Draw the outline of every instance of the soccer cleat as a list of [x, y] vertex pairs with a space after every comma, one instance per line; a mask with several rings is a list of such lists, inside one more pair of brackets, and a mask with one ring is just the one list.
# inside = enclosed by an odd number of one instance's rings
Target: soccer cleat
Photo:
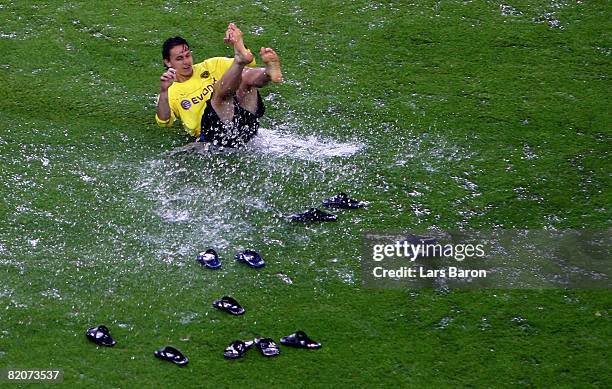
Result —
[[245, 263], [251, 267], [256, 268], [260, 268], [265, 266], [265, 262], [259, 254], [253, 250], [245, 250], [235, 255], [235, 259], [239, 262]]
[[353, 209], [365, 207], [368, 203], [364, 201], [360, 201], [353, 199], [349, 198], [346, 193], [342, 192], [334, 196], [323, 200], [322, 205], [329, 208], [334, 208]]
[[337, 220], [337, 216], [333, 214], [320, 210], [316, 208], [311, 208], [311, 209], [302, 213], [291, 215], [291, 221], [298, 222], [316, 222], [335, 221]]
[[235, 315], [241, 315], [245, 313], [245, 309], [233, 298], [229, 296], [225, 296], [220, 299], [213, 302], [212, 306], [218, 309], [229, 313]]
[[93, 327], [88, 329], [86, 333], [86, 337], [91, 341], [95, 343], [100, 346], [112, 347], [117, 343], [110, 335], [109, 330], [105, 325], [100, 325], [97, 327]]
[[248, 341], [236, 340], [231, 343], [225, 348], [224, 353], [224, 357], [228, 359], [236, 359], [242, 357], [247, 350], [254, 344], [254, 341]]
[[284, 345], [297, 348], [316, 349], [320, 348], [321, 344], [312, 340], [307, 336], [305, 332], [301, 331], [296, 331], [295, 333], [291, 334], [280, 339], [280, 344]]
[[202, 253], [197, 256], [197, 261], [207, 268], [212, 269], [217, 269], [221, 267], [221, 263], [219, 257], [214, 249], [211, 248]]
[[155, 357], [164, 360], [174, 363], [179, 366], [184, 366], [189, 362], [187, 357], [184, 356], [180, 351], [175, 348], [170, 346], [167, 346], [162, 349], [156, 350], [154, 353]]
[[254, 340], [257, 346], [257, 347], [263, 356], [270, 357], [276, 356], [280, 354], [280, 349], [278, 345], [270, 338], [258, 338]]

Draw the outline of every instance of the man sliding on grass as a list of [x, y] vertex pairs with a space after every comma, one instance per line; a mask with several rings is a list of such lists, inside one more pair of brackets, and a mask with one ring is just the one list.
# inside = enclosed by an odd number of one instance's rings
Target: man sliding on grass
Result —
[[199, 142], [210, 142], [216, 145], [231, 147], [243, 145], [255, 135], [259, 126], [258, 120], [263, 114], [265, 109], [258, 90], [270, 82], [282, 82], [282, 77], [279, 58], [272, 48], [260, 48], [260, 54], [266, 68], [256, 68], [253, 54], [244, 45], [242, 32], [231, 22], [225, 33], [225, 42], [234, 47], [234, 58], [215, 57], [194, 65], [190, 49], [186, 40], [180, 37], [169, 38], [164, 42], [162, 50], [164, 64], [168, 70], [160, 77], [160, 94], [157, 105], [156, 120], [160, 126], [171, 127], [176, 118], [180, 118], [186, 131], [197, 138]]

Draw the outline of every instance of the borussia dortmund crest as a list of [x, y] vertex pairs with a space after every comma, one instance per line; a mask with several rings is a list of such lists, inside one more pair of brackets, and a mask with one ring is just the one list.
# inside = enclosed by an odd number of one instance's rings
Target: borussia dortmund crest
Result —
[[201, 78], [209, 78], [210, 76], [210, 72], [208, 71], [203, 71], [205, 72], [201, 73]]

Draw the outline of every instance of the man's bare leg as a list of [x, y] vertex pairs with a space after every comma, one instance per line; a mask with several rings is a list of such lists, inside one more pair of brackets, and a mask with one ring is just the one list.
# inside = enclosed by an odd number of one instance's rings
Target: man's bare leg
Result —
[[229, 44], [233, 45], [235, 57], [233, 63], [223, 76], [214, 86], [214, 93], [211, 100], [211, 104], [217, 114], [222, 121], [231, 121], [233, 117], [234, 111], [233, 98], [242, 82], [242, 76], [244, 67], [253, 60], [253, 55], [244, 45], [242, 32], [231, 22], [225, 34], [225, 42]]
[[278, 56], [272, 48], [260, 48], [260, 55], [266, 66], [265, 68], [245, 68], [242, 73], [242, 81], [239, 88], [236, 92], [239, 104], [244, 108], [253, 113], [257, 112], [257, 105], [258, 101], [257, 94], [257, 89], [265, 86], [270, 82], [278, 83], [282, 81], [282, 76], [280, 62]]

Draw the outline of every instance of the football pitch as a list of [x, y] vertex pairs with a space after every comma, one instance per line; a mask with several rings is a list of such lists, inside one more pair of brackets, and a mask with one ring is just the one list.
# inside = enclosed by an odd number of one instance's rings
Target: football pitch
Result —
[[[612, 4], [608, 1], [333, 1], [230, 0], [220, 3], [200, 1], [0, 1], [0, 366], [5, 386], [7, 371], [62, 370], [62, 385], [78, 387], [432, 387], [608, 387], [610, 378], [611, 298], [609, 288], [410, 288], [374, 288], [363, 284], [362, 261], [364, 234], [374, 231], [610, 231], [610, 191]], [[189, 41], [195, 61], [233, 54], [222, 38], [229, 21], [241, 28], [249, 48], [273, 47], [282, 59], [284, 82], [260, 90], [266, 109], [259, 134], [245, 149], [206, 151], [185, 146], [192, 141], [179, 125], [160, 129], [154, 120], [162, 64], [161, 47], [166, 38], [180, 34]], [[281, 347], [281, 355], [267, 359], [254, 348], [237, 360], [225, 360], [222, 353], [231, 341], [268, 337], [278, 339], [301, 329], [323, 346], [316, 351]], [[335, 211], [337, 222], [293, 224], [287, 216], [321, 205], [321, 200], [341, 192], [370, 204], [365, 208]], [[87, 328], [105, 324], [118, 344], [99, 348], [84, 336]], [[190, 358], [182, 368], [155, 358], [152, 352], [170, 344]], [[246, 309], [245, 315], [232, 316], [211, 307], [213, 301], [228, 294]], [[234, 254], [254, 248], [267, 262], [263, 269], [253, 269], [235, 261]], [[219, 253], [223, 266], [217, 270], [203, 268], [195, 257], [210, 246]]]

